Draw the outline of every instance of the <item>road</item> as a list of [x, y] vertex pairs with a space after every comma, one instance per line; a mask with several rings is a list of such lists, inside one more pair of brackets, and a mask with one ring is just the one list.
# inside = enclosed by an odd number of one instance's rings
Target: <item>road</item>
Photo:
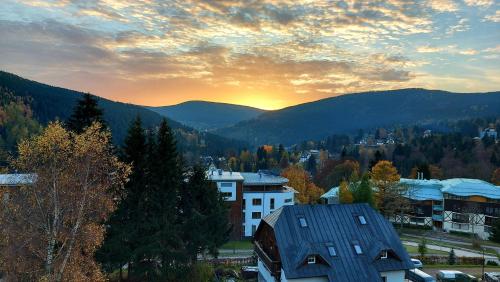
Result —
[[[474, 276], [478, 278], [482, 276], [482, 268], [480, 267], [470, 267], [450, 266], [444, 267], [440, 269], [438, 268], [427, 268], [421, 269], [425, 272], [433, 277], [436, 277], [437, 272], [440, 270], [457, 270]], [[493, 268], [485, 267], [484, 271], [487, 272], [500, 272], [499, 268]]]
[[[456, 256], [469, 257], [483, 257], [482, 253], [478, 253], [476, 252], [459, 249], [454, 249]], [[451, 250], [451, 248], [447, 247], [439, 246], [431, 244], [426, 244], [427, 248], [433, 250], [438, 250], [448, 252], [452, 251]], [[488, 255], [484, 255], [486, 262], [489, 261], [494, 261], [498, 263], [499, 261], [497, 257], [495, 256]], [[401, 242], [405, 245], [414, 246], [418, 247], [418, 243], [414, 242], [407, 241], [403, 241]]]

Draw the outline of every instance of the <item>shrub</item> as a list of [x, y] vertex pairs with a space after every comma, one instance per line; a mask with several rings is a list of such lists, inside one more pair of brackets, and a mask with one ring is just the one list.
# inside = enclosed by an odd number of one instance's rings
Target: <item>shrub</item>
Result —
[[453, 247], [449, 253], [448, 260], [448, 264], [451, 265], [455, 265], [456, 263], [456, 257]]
[[487, 261], [486, 265], [491, 266], [498, 266], [498, 263], [494, 261]]

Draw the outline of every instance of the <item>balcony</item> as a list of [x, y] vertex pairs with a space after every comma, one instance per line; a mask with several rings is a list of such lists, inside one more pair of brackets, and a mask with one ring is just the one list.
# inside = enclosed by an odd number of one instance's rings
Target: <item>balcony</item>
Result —
[[443, 221], [443, 216], [442, 214], [440, 215], [433, 214], [432, 216], [432, 220], [435, 221]]
[[258, 256], [259, 258], [270, 272], [278, 281], [280, 280], [281, 270], [281, 262], [279, 261], [272, 260], [268, 255], [262, 248], [258, 242], [254, 241], [255, 248], [254, 250]]

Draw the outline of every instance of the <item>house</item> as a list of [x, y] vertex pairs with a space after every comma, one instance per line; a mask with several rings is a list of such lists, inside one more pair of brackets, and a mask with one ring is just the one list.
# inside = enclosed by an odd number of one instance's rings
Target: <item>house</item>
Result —
[[485, 137], [489, 137], [495, 140], [497, 140], [497, 131], [493, 128], [489, 127], [491, 128], [487, 128], [480, 132], [480, 139], [483, 139]]
[[404, 281], [405, 271], [414, 267], [408, 255], [391, 223], [367, 204], [347, 204], [343, 205], [302, 205], [284, 206], [262, 220], [256, 232], [253, 240], [258, 258], [259, 281], [386, 281], [391, 282]]
[[230, 221], [233, 226], [231, 239], [240, 239], [253, 236], [262, 218], [285, 205], [294, 205], [296, 190], [288, 186], [288, 179], [272, 173], [268, 171], [260, 171], [256, 173], [248, 173], [225, 171], [211, 167], [207, 172], [208, 179], [215, 183], [221, 194], [230, 205]]
[[339, 187], [332, 187], [329, 191], [323, 194], [320, 198], [325, 204], [338, 204], [339, 202]]
[[453, 231], [476, 234], [483, 239], [488, 239], [494, 221], [500, 218], [500, 186], [496, 186], [488, 182], [476, 179], [458, 178], [443, 180], [408, 179], [402, 178], [399, 182], [407, 187], [405, 195], [410, 201], [412, 210], [402, 216], [397, 215], [391, 220], [408, 224], [426, 226], [447, 231]]
[[31, 185], [35, 183], [36, 179], [36, 174], [22, 174], [17, 173], [13, 174], [0, 174], [0, 200], [5, 201], [7, 201], [9, 196], [8, 195], [9, 190], [13, 187], [17, 187], [27, 185]]

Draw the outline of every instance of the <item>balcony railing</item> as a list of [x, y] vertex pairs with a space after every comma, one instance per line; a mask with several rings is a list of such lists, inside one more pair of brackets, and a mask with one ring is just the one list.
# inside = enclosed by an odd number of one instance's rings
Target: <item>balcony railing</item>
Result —
[[259, 243], [256, 240], [254, 243], [255, 247], [255, 251], [258, 256], [266, 267], [274, 277], [276, 277], [278, 281], [280, 280], [281, 270], [281, 262], [279, 261], [272, 260], [268, 255], [262, 248]]

